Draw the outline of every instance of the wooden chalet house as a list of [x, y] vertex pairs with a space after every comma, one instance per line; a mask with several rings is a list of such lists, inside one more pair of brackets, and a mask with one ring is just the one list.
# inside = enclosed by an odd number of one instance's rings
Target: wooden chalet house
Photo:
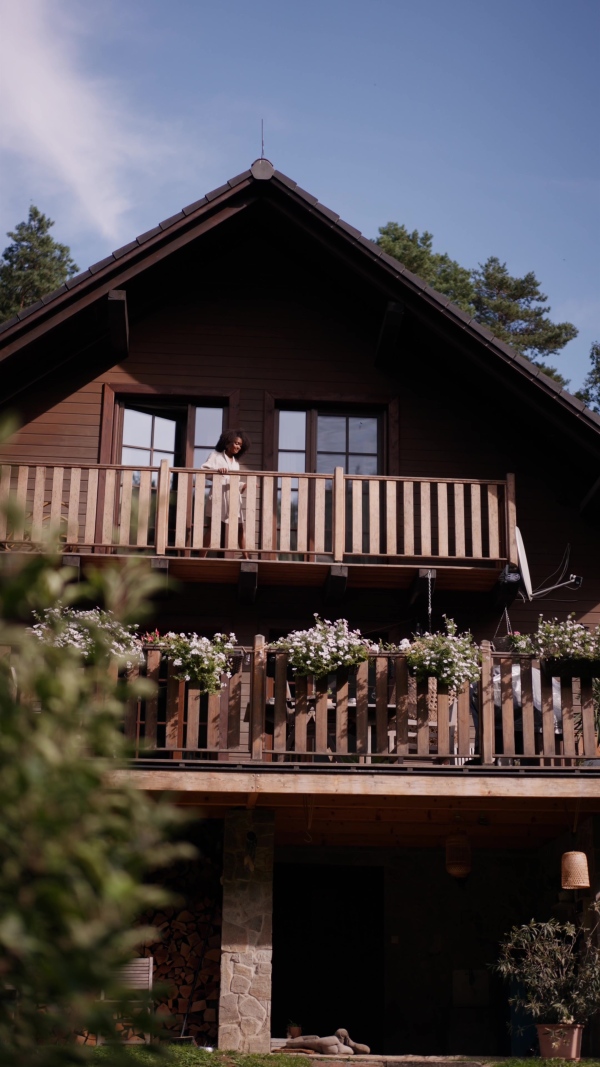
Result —
[[[435, 629], [445, 613], [483, 642], [491, 642], [507, 603], [515, 629], [533, 631], [539, 612], [600, 622], [600, 568], [598, 564], [600, 418], [284, 175], [263, 160], [125, 246], [0, 327], [0, 394], [3, 408], [18, 412], [21, 430], [2, 448], [0, 494], [20, 501], [26, 516], [19, 529], [0, 518], [0, 547], [5, 555], [35, 550], [47, 525], [60, 523], [65, 555], [81, 569], [142, 554], [173, 588], [157, 602], [154, 622], [161, 631], [235, 632], [241, 649], [221, 696], [207, 698], [174, 679], [157, 651], [148, 651], [147, 673], [159, 680], [159, 698], [133, 710], [125, 727], [137, 748], [128, 773], [147, 791], [172, 790], [223, 843], [223, 917], [220, 944], [212, 945], [213, 974], [204, 971], [190, 1011], [191, 1030], [226, 1047], [259, 1052], [296, 1017], [306, 1032], [327, 1034], [341, 1026], [379, 1053], [509, 1053], [507, 994], [487, 969], [510, 925], [585, 906], [585, 895], [560, 901], [560, 854], [574, 842], [588, 853], [593, 895], [600, 890], [600, 783], [590, 683], [583, 680], [533, 683], [536, 667], [485, 646], [480, 684], [454, 703], [409, 678], [401, 656], [379, 655], [355, 672], [320, 683], [293, 681], [283, 654], [269, 652], [268, 643], [320, 616], [346, 619], [366, 635], [395, 642], [428, 624], [429, 596]], [[243, 483], [247, 560], [233, 526], [223, 545], [217, 505], [207, 515], [208, 474], [198, 469], [224, 428], [243, 427], [253, 442], [230, 489], [232, 514]], [[539, 603], [522, 600], [503, 578], [518, 568], [516, 525], [524, 537], [534, 586], [555, 570], [568, 543], [571, 568], [585, 579], [580, 589], [559, 591]], [[445, 842], [458, 834], [470, 842], [472, 871], [465, 882], [448, 875]], [[177, 1026], [188, 1001], [190, 976], [176, 951], [172, 979], [180, 993], [163, 1005], [165, 1018]]]

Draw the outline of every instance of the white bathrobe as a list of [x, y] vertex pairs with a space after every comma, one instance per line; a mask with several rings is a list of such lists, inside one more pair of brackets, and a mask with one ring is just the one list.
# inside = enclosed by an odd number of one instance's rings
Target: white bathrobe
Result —
[[[202, 465], [200, 469], [210, 471], [217, 471], [224, 467], [233, 472], [239, 470], [239, 464], [235, 456], [229, 457], [226, 452], [221, 452], [213, 451]], [[224, 523], [229, 521], [229, 479], [228, 475], [224, 475], [222, 479], [222, 492], [221, 519]], [[205, 513], [209, 517], [212, 513], [212, 488], [206, 504]], [[240, 524], [243, 520], [241, 494], [240, 496], [238, 521]]]

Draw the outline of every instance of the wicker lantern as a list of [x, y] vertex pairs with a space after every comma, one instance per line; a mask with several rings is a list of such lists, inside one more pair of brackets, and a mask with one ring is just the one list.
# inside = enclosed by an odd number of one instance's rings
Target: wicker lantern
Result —
[[577, 851], [570, 851], [562, 854], [561, 867], [561, 885], [563, 889], [582, 889], [590, 887], [590, 883], [587, 856], [585, 852]]
[[471, 847], [468, 837], [464, 834], [449, 835], [445, 842], [446, 870], [451, 876], [458, 879], [464, 879], [471, 873]]

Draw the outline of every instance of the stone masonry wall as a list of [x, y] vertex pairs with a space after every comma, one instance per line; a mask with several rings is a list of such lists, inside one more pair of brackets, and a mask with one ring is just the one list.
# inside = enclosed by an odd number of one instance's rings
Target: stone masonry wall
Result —
[[219, 1048], [247, 1052], [270, 1052], [271, 1025], [272, 914], [273, 874], [274, 813], [266, 811], [231, 812], [225, 822], [221, 962], [221, 985], [219, 1011]]

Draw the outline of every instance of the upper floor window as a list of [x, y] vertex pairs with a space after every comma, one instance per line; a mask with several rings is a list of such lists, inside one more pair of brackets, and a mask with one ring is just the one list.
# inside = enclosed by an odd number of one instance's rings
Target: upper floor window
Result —
[[359, 475], [376, 475], [382, 473], [382, 433], [381, 416], [376, 414], [342, 413], [323, 412], [313, 409], [302, 411], [281, 409], [279, 413], [278, 466], [279, 471], [296, 472], [333, 473], [335, 467], [342, 467], [345, 473]]
[[149, 402], [124, 401], [122, 412], [120, 451], [120, 462], [124, 465], [137, 467], [159, 467], [162, 460], [167, 460], [170, 467], [199, 467], [214, 448], [223, 430], [225, 410], [223, 406], [203, 406], [162, 402], [158, 400]]

